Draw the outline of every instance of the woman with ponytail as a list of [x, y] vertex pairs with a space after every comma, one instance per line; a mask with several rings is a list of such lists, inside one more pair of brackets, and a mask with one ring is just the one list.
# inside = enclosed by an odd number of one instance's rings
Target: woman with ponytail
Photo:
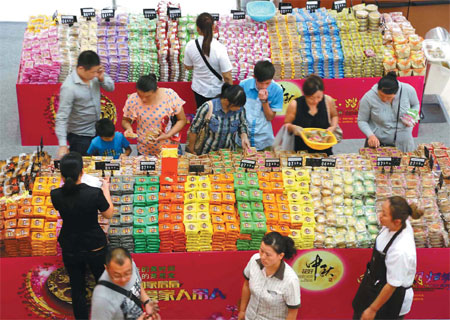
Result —
[[270, 232], [263, 237], [259, 252], [252, 256], [243, 273], [245, 278], [240, 302], [238, 320], [250, 319], [264, 319], [281, 320], [287, 319], [291, 320], [296, 319], [297, 313], [300, 306], [300, 288], [299, 279], [295, 271], [283, 260], [292, 258], [296, 253], [294, 246], [294, 242], [290, 237], [284, 236], [277, 232]]
[[76, 152], [70, 152], [61, 159], [60, 168], [64, 186], [51, 191], [51, 198], [54, 208], [58, 210], [63, 222], [58, 241], [62, 250], [62, 258], [70, 280], [73, 312], [76, 319], [88, 319], [88, 309], [86, 301], [86, 282], [85, 277], [87, 265], [97, 281], [104, 270], [107, 240], [105, 235], [98, 222], [98, 215], [99, 211], [104, 218], [111, 218], [113, 214], [113, 207], [109, 191], [109, 180], [103, 180], [101, 189], [89, 186], [80, 181], [83, 174], [83, 161], [81, 155]]
[[423, 215], [423, 211], [417, 209], [416, 205], [409, 205], [404, 198], [397, 196], [392, 196], [383, 203], [382, 210], [379, 214], [379, 220], [382, 228], [376, 239], [371, 260], [367, 265], [366, 272], [352, 303], [354, 312], [353, 319], [401, 319], [410, 311], [414, 295], [412, 287], [416, 272], [416, 250], [413, 230], [408, 219], [418, 219]]
[[398, 82], [395, 72], [389, 72], [363, 96], [360, 102], [358, 117], [358, 125], [361, 131], [365, 134], [367, 138], [365, 146], [376, 148], [380, 146], [394, 146], [404, 152], [410, 152], [415, 150], [416, 148], [412, 135], [412, 131], [415, 124], [414, 113], [418, 114], [420, 107], [420, 103], [415, 90], [410, 84]]
[[[187, 122], [183, 107], [185, 103], [173, 89], [167, 88], [158, 88], [155, 74], [150, 74], [145, 76], [141, 76], [136, 83], [136, 93], [131, 94], [128, 98], [123, 109], [123, 113], [122, 126], [125, 130], [124, 135], [129, 138], [137, 138], [137, 146], [138, 154], [147, 155], [159, 156], [162, 146], [170, 144], [178, 144], [180, 140], [180, 132]], [[133, 131], [132, 124], [135, 120], [137, 124], [137, 135]]]
[[226, 47], [215, 39], [213, 35], [214, 27], [214, 21], [212, 16], [208, 13], [204, 12], [198, 16], [196, 21], [197, 31], [199, 35], [198, 39], [192, 40], [186, 45], [184, 63], [186, 69], [193, 70], [192, 87], [196, 101], [197, 107], [214, 98], [220, 94], [222, 85], [224, 82], [232, 84], [232, 78], [231, 73], [232, 67]]

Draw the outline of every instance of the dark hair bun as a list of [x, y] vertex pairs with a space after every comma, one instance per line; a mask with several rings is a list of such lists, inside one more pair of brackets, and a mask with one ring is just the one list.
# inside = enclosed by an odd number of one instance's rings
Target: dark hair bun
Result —
[[397, 79], [397, 75], [395, 71], [391, 71], [387, 73], [386, 76], [393, 77], [391, 78]]

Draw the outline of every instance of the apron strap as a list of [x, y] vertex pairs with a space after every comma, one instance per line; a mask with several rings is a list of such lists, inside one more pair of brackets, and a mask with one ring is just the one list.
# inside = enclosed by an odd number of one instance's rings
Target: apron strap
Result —
[[400, 229], [400, 230], [396, 232], [392, 238], [390, 240], [384, 249], [382, 253], [383, 255], [387, 255], [386, 254], [392, 244], [396, 238], [403, 230], [404, 229]]

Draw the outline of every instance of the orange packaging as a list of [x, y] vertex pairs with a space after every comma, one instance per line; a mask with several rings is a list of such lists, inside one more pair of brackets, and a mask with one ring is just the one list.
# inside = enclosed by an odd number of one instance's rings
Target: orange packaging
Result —
[[180, 203], [175, 203], [177, 204], [172, 204], [171, 207], [171, 212], [176, 213], [183, 213], [184, 211], [184, 205]]
[[29, 228], [31, 223], [30, 219], [28, 218], [19, 218], [17, 224], [18, 228]]
[[284, 194], [276, 194], [276, 202], [278, 203], [282, 203], [288, 201], [288, 199], [286, 195]]
[[264, 204], [269, 203], [275, 203], [276, 200], [275, 195], [275, 194], [270, 193], [267, 193], [263, 194], [263, 202]]
[[170, 217], [171, 217], [170, 219], [172, 223], [182, 223], [183, 221], [183, 214], [181, 213], [171, 213]]
[[8, 211], [4, 211], [3, 214], [4, 219], [12, 219], [17, 218], [18, 214], [17, 210], [6, 210]]
[[171, 194], [171, 203], [176, 204], [183, 204], [184, 202], [184, 194], [180, 192], [176, 192]]
[[217, 233], [226, 234], [226, 228], [224, 223], [216, 223], [218, 224], [213, 224], [213, 233], [215, 234]]
[[184, 183], [179, 183], [175, 184], [171, 187], [173, 187], [173, 191], [176, 192], [183, 192], [185, 191], [185, 187]]
[[160, 191], [163, 192], [172, 192], [173, 190], [173, 189], [172, 185], [165, 184], [160, 186]]
[[270, 182], [266, 181], [259, 181], [260, 190], [264, 193], [269, 193], [273, 192], [272, 187]]
[[222, 213], [222, 206], [220, 205], [210, 205], [209, 212], [212, 214], [217, 215], [221, 215]]
[[158, 223], [170, 223], [171, 221], [171, 214], [168, 212], [161, 212], [160, 214], [159, 212], [158, 219]]
[[224, 191], [223, 188], [224, 185], [220, 184], [214, 184], [214, 182], [211, 186], [211, 191], [214, 192], [222, 192]]
[[54, 184], [59, 186], [61, 182], [61, 177], [49, 177], [47, 183], [50, 184]]
[[282, 182], [282, 173], [280, 172], [271, 172], [270, 175], [270, 181], [273, 182]]
[[35, 184], [47, 184], [48, 182], [48, 178], [46, 177], [40, 176], [42, 177], [36, 177], [35, 182]]
[[49, 222], [45, 222], [44, 227], [44, 231], [56, 231], [56, 229], [57, 223], [53, 221], [47, 221]]
[[225, 173], [226, 174], [222, 174], [220, 175], [221, 177], [221, 181], [222, 179], [221, 183], [228, 184], [232, 184], [234, 183], [234, 179], [233, 175]]
[[[171, 209], [171, 204], [167, 203], [161, 203], [158, 208], [159, 212], [169, 212]], [[161, 195], [160, 198], [158, 199], [161, 199]]]
[[290, 209], [289, 204], [286, 200], [285, 202], [282, 202], [278, 203], [278, 208], [280, 213], [288, 213], [288, 214], [290, 213]]
[[225, 224], [227, 232], [228, 235], [233, 234], [238, 234], [240, 231], [240, 229], [237, 223], [235, 222], [226, 222]]
[[216, 184], [223, 183], [221, 179], [222, 179], [220, 174], [211, 174], [213, 175], [209, 175], [209, 178], [212, 184]]
[[48, 207], [45, 215], [48, 220], [57, 220], [59, 216], [59, 215], [58, 211], [54, 208], [52, 207]]
[[230, 183], [226, 183], [228, 184], [224, 184], [223, 187], [223, 191], [225, 192], [229, 192], [234, 193], [234, 184]]
[[22, 228], [20, 229], [16, 229], [16, 239], [25, 239], [30, 237], [30, 229], [28, 228]]
[[31, 206], [32, 204], [32, 197], [25, 197], [27, 198], [23, 198], [19, 200], [19, 204], [21, 207], [24, 206]]
[[[271, 192], [273, 193], [282, 194], [284, 189], [282, 181], [278, 181], [276, 182], [271, 182], [270, 186], [271, 188]], [[271, 173], [275, 173], [277, 172], [273, 172]]]
[[33, 218], [35, 219], [31, 219], [31, 229], [35, 231], [36, 230], [43, 230], [44, 226], [45, 219], [39, 219]]
[[236, 203], [236, 200], [235, 193], [226, 192], [222, 194], [222, 202], [225, 204], [232, 204]]
[[267, 224], [278, 224], [279, 216], [277, 212], [273, 211], [267, 211], [269, 212], [265, 212], [266, 218], [266, 220]]
[[280, 213], [279, 218], [279, 224], [282, 225], [290, 225], [291, 223], [291, 217], [289, 213]]
[[270, 181], [270, 173], [268, 172], [258, 172], [258, 181], [268, 181], [266, 182]]
[[213, 224], [221, 224], [225, 222], [225, 221], [222, 214], [212, 214], [211, 216], [211, 220]]
[[4, 234], [4, 238], [5, 240], [9, 240], [16, 239], [16, 229], [6, 229]]
[[49, 231], [45, 232], [45, 239], [51, 241], [55, 241], [57, 240], [57, 236], [55, 231]]
[[225, 214], [229, 214], [233, 215], [235, 214], [235, 210], [234, 205], [230, 204], [223, 204], [222, 207], [222, 213]]
[[45, 184], [35, 183], [33, 189], [33, 195], [41, 196], [44, 195], [48, 194], [49, 192], [47, 188], [47, 184]]
[[264, 211], [267, 212], [265, 211], [270, 212], [268, 211], [277, 212], [278, 210], [278, 206], [276, 204], [272, 203], [264, 203]]
[[292, 232], [291, 231], [289, 227], [289, 226], [284, 225], [280, 225], [280, 233], [284, 236], [290, 236], [288, 235]]
[[45, 206], [34, 206], [33, 211], [33, 216], [36, 217], [40, 217], [45, 218], [46, 214], [47, 207]]
[[159, 198], [158, 198], [160, 203], [169, 203], [171, 202], [172, 194], [171, 192], [159, 192]]
[[18, 204], [16, 203], [9, 203], [8, 205], [7, 203], [6, 210], [17, 210], [18, 208]]
[[30, 205], [31, 206], [25, 206], [21, 207], [18, 211], [18, 217], [31, 217], [33, 214], [33, 209], [34, 207]]
[[210, 197], [210, 203], [213, 204], [221, 204], [222, 202], [222, 193], [218, 192], [211, 192]]
[[39, 232], [33, 231], [31, 234], [31, 240], [34, 241], [44, 241], [45, 239], [45, 233], [43, 232]]
[[51, 197], [49, 196], [47, 196], [45, 200], [45, 201], [44, 205], [48, 207], [53, 207], [52, 200], [51, 202]]
[[267, 224], [267, 230], [268, 234], [270, 232], [277, 232], [281, 233], [281, 228], [276, 224]]
[[235, 214], [234, 214], [227, 213], [223, 215], [223, 218], [226, 223], [237, 223], [236, 217]]
[[8, 229], [12, 229], [17, 227], [17, 219], [9, 219], [5, 221], [5, 228]]
[[32, 205], [35, 206], [41, 206], [45, 204], [45, 196], [33, 196], [32, 201]]

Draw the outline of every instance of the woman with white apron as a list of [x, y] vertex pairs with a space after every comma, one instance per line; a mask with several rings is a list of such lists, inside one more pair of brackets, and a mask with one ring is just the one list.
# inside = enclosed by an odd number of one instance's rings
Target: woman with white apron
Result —
[[367, 265], [366, 272], [352, 303], [354, 312], [353, 319], [401, 319], [410, 311], [413, 299], [412, 285], [415, 277], [416, 269], [416, 252], [413, 231], [408, 218], [417, 219], [423, 215], [423, 211], [418, 211], [415, 205], [409, 205], [403, 197], [394, 196], [386, 200], [382, 206], [382, 210], [379, 214], [380, 223], [383, 227], [376, 239], [371, 260]]

